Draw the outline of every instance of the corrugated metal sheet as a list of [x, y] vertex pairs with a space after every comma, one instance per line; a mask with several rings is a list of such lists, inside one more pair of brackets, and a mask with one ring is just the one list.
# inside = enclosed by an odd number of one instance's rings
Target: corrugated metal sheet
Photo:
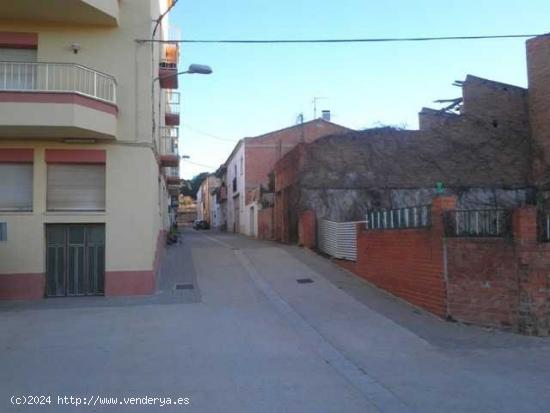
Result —
[[358, 223], [362, 223], [365, 221], [349, 222], [337, 222], [326, 220], [318, 220], [318, 247], [320, 251], [339, 259], [343, 259], [355, 261], [357, 257], [357, 245], [356, 240], [357, 232], [356, 227]]

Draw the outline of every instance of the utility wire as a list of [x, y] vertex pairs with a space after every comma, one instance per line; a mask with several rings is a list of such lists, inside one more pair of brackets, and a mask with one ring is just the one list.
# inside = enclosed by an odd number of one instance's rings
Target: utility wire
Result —
[[198, 162], [191, 161], [187, 159], [182, 159], [182, 161], [198, 166], [199, 166], [211, 169], [217, 169], [219, 166], [206, 165], [201, 163], [196, 163]]
[[550, 34], [506, 34], [504, 35], [487, 35], [465, 36], [451, 36], [429, 37], [407, 37], [385, 38], [353, 38], [331, 39], [224, 39], [191, 39], [169, 40], [161, 40], [141, 39], [135, 40], [139, 43], [153, 42], [166, 43], [187, 43], [242, 44], [289, 44], [312, 43], [371, 43], [394, 42], [416, 42], [439, 41], [477, 40], [492, 39], [500, 39], [527, 38]]
[[186, 124], [182, 124], [181, 126], [183, 126], [191, 131], [211, 138], [217, 140], [227, 142], [234, 144], [238, 143], [237, 142], [237, 141], [233, 139], [225, 138], [206, 132], [196, 129]]

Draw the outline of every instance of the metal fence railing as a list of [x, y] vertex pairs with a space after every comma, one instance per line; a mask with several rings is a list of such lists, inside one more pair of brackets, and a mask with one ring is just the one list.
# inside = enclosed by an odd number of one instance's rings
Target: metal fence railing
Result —
[[317, 241], [319, 250], [335, 258], [355, 261], [357, 258], [357, 224], [360, 222], [337, 222], [326, 220], [319, 220], [317, 230]]
[[178, 92], [174, 92], [170, 90], [166, 90], [166, 101], [165, 112], [168, 114], [179, 114], [180, 112], [180, 93]]
[[75, 93], [112, 103], [116, 103], [116, 82], [113, 77], [77, 64], [65, 63], [6, 62], [5, 62], [0, 62], [0, 91], [24, 91], [66, 93]]
[[421, 206], [393, 209], [383, 209], [367, 211], [366, 218], [366, 230], [393, 229], [422, 228], [430, 227], [432, 221], [430, 204]]
[[540, 242], [550, 242], [550, 211], [538, 211], [538, 233]]
[[459, 210], [445, 211], [444, 216], [445, 235], [449, 237], [512, 237], [512, 211], [501, 209], [488, 209], [486, 210]]
[[166, 176], [170, 177], [179, 178], [180, 174], [179, 173], [179, 167], [168, 167], [165, 172]]
[[159, 155], [178, 155], [178, 145], [179, 129], [175, 127], [161, 127], [160, 130]]

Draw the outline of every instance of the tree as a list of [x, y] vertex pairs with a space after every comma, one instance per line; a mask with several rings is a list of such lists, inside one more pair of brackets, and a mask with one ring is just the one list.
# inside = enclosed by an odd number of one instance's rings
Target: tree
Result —
[[196, 200], [196, 195], [203, 181], [205, 178], [211, 174], [208, 172], [203, 172], [188, 180], [183, 180], [182, 187], [181, 185], [180, 193], [185, 196], [189, 196]]

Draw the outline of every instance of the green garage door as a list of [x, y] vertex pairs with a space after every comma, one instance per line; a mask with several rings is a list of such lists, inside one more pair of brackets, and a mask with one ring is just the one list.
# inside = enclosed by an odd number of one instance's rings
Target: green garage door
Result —
[[98, 224], [66, 224], [60, 225], [46, 225], [47, 249], [46, 253], [47, 279], [47, 296], [67, 296], [100, 295], [104, 294], [105, 256], [105, 226]]

